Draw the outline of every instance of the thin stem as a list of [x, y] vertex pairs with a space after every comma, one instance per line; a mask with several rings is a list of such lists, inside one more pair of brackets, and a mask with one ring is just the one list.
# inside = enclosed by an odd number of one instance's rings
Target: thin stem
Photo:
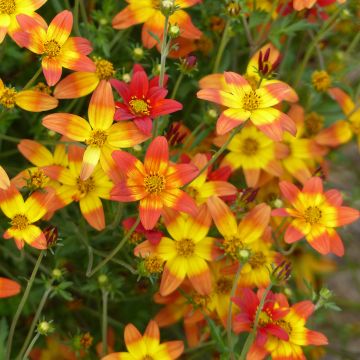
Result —
[[251, 53], [253, 52], [254, 46], [254, 41], [252, 37], [251, 31], [248, 24], [244, 14], [242, 14], [241, 17], [242, 22], [244, 29], [246, 37], [250, 47]]
[[53, 289], [51, 285], [52, 284], [47, 288], [42, 297], [36, 312], [32, 321], [31, 326], [29, 330], [23, 345], [21, 349], [17, 358], [21, 359], [23, 354], [27, 348], [28, 346], [36, 326], [46, 302], [47, 301], [49, 296]]
[[[84, 147], [81, 143], [74, 141], [50, 141], [42, 140], [38, 140], [36, 141], [44, 145], [55, 145], [59, 144], [72, 145], [76, 144], [77, 146]], [[9, 136], [4, 134], [0, 134], [0, 139], [5, 140], [10, 142], [19, 143], [23, 140], [22, 138], [12, 137], [14, 136]]]
[[40, 66], [36, 73], [33, 76], [27, 83], [24, 87], [23, 90], [25, 90], [31, 87], [33, 84], [37, 79], [42, 72], [42, 67]]
[[86, 273], [87, 277], [91, 277], [93, 275], [111, 260], [122, 248], [133, 233], [140, 222], [140, 218], [139, 215], [136, 221], [132, 227], [120, 242], [107, 257], [103, 260], [91, 271], [87, 274]]
[[180, 85], [184, 77], [184, 73], [182, 72], [181, 72], [177, 79], [177, 80], [174, 87], [171, 95], [171, 99], [175, 99], [177, 93]]
[[[114, 259], [109, 260], [114, 263], [122, 266], [128, 270], [134, 275], [138, 273], [136, 269], [135, 269], [129, 264], [121, 260], [112, 258]], [[106, 257], [107, 255], [107, 254], [101, 251], [97, 250], [93, 248], [92, 249], [93, 253], [102, 257]]]
[[79, 7], [80, 5], [79, 0], [75, 0], [74, 9], [73, 8], [74, 18], [74, 32], [75, 32], [77, 36], [81, 36], [80, 30], [79, 27]]
[[104, 357], [107, 353], [107, 337], [108, 317], [108, 294], [109, 294], [106, 290], [102, 289], [102, 306], [103, 304], [102, 313], [102, 354]]
[[218, 72], [219, 67], [221, 62], [223, 53], [228, 42], [230, 38], [229, 35], [231, 27], [231, 22], [232, 21], [228, 20], [225, 26], [225, 27], [221, 40], [217, 54], [212, 72], [214, 73]]
[[360, 40], [360, 32], [358, 32], [349, 45], [345, 53], [347, 55], [351, 55], [351, 54], [356, 47]]
[[14, 317], [12, 321], [11, 325], [7, 342], [6, 360], [9, 360], [11, 357], [11, 351], [13, 340], [15, 329], [20, 316], [24, 306], [27, 300], [34, 281], [39, 268], [43, 257], [45, 253], [45, 251], [41, 251], [38, 258], [33, 270], [30, 278], [28, 282], [25, 290]]
[[22, 360], [27, 360], [28, 358], [28, 356], [33, 348], [37, 340], [40, 337], [40, 333], [37, 333], [34, 337], [26, 351]]
[[[325, 63], [324, 58], [321, 51], [320, 47], [318, 43], [317, 42], [315, 46], [316, 49], [316, 53], [318, 58], [319, 64], [319, 66], [321, 70], [325, 70]], [[308, 32], [312, 40], [314, 39], [314, 35], [312, 31], [310, 29]]]
[[235, 360], [234, 350], [233, 352], [232, 333], [232, 309], [233, 303], [231, 299], [235, 296], [236, 291], [237, 287], [239, 281], [242, 268], [242, 264], [240, 261], [239, 264], [233, 283], [230, 295], [230, 300], [228, 309], [227, 324], [226, 328], [227, 334], [228, 345], [230, 357], [231, 360]]
[[255, 318], [254, 322], [253, 327], [246, 340], [244, 346], [240, 355], [239, 360], [245, 360], [248, 352], [255, 339], [260, 316], [266, 300], [266, 298], [273, 285], [272, 281], [265, 290], [263, 294], [256, 312]]
[[88, 22], [88, 19], [86, 11], [86, 8], [83, 0], [80, 0], [80, 10], [82, 18], [85, 24], [89, 23]]

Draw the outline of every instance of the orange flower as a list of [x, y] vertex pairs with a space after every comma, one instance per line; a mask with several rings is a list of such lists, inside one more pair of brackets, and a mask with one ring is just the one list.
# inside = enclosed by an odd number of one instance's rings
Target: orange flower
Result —
[[26, 15], [18, 15], [17, 19], [20, 25], [22, 31], [18, 31], [14, 35], [15, 40], [22, 46], [27, 48], [33, 52], [42, 55], [42, 66], [44, 75], [49, 86], [55, 85], [60, 79], [62, 72], [62, 67], [77, 71], [92, 71], [96, 68], [94, 64], [87, 56], [92, 50], [90, 42], [84, 38], [78, 37], [69, 37], [73, 24], [73, 16], [70, 11], [64, 10], [53, 19], [48, 28], [43, 24]]
[[314, 177], [305, 182], [302, 192], [294, 185], [285, 181], [280, 182], [279, 186], [284, 197], [293, 207], [273, 210], [273, 215], [278, 216], [290, 216], [293, 218], [285, 233], [284, 240], [288, 243], [292, 243], [297, 241], [304, 237], [314, 249], [323, 254], [333, 253], [339, 256], [343, 256], [344, 250], [342, 240], [334, 228], [352, 223], [358, 219], [360, 215], [358, 210], [342, 206], [342, 197], [339, 191], [335, 190], [329, 190], [324, 193], [322, 180], [318, 177]]
[[139, 209], [141, 222], [146, 230], [152, 229], [156, 224], [161, 214], [163, 207], [166, 207], [196, 215], [197, 209], [196, 205], [192, 198], [179, 188], [194, 179], [198, 175], [198, 170], [193, 164], [180, 164], [174, 165], [169, 162], [169, 148], [166, 138], [162, 136], [158, 136], [152, 141], [147, 150], [143, 164], [135, 156], [123, 151], [113, 151], [113, 157], [118, 167], [118, 171], [124, 179], [117, 183], [111, 193], [111, 199], [114, 200], [124, 202], [140, 201]]
[[20, 285], [16, 282], [12, 280], [6, 278], [0, 277], [0, 298], [5, 298], [17, 295], [20, 291], [21, 289]]
[[[115, 16], [112, 22], [113, 27], [116, 29], [125, 29], [137, 24], [144, 23], [142, 30], [142, 42], [146, 48], [151, 48], [156, 45], [157, 41], [155, 37], [162, 39], [164, 30], [165, 18], [160, 9], [161, 4], [161, 0], [126, 0], [129, 5]], [[175, 25], [179, 26], [181, 33], [181, 37], [187, 39], [199, 39], [202, 35], [201, 31], [194, 26], [189, 15], [182, 9], [189, 7], [201, 2], [201, 0], [175, 0], [173, 5], [179, 8], [170, 16], [169, 21], [170, 25]]]
[[126, 360], [130, 359], [135, 360], [153, 359], [164, 360], [170, 360], [177, 359], [182, 353], [184, 349], [183, 342], [181, 341], [171, 341], [160, 344], [160, 334], [158, 324], [153, 320], [151, 320], [148, 325], [143, 336], [133, 324], [129, 324], [125, 327], [124, 338], [126, 347], [129, 352], [112, 353], [102, 358], [102, 360]]

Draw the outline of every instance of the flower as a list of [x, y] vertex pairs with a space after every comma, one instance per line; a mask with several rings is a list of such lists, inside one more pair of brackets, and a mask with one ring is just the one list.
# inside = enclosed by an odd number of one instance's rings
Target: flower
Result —
[[326, 71], [322, 70], [320, 71], [314, 71], [311, 76], [312, 83], [314, 88], [318, 91], [321, 92], [325, 92], [330, 88], [331, 84], [331, 77]]
[[113, 158], [117, 166], [118, 171], [123, 179], [117, 183], [111, 193], [111, 199], [114, 200], [124, 202], [140, 201], [139, 211], [141, 222], [146, 230], [152, 229], [156, 224], [164, 207], [166, 207], [196, 215], [197, 208], [192, 198], [179, 188], [194, 179], [198, 175], [198, 170], [193, 164], [173, 164], [169, 163], [169, 148], [166, 138], [162, 136], [158, 136], [152, 141], [147, 150], [143, 165], [135, 156], [123, 151], [113, 151]]
[[16, 105], [22, 109], [33, 112], [40, 112], [50, 110], [56, 108], [58, 105], [58, 100], [50, 95], [43, 92], [32, 89], [33, 90], [22, 90], [18, 91], [13, 87], [6, 87], [0, 78], [0, 105], [8, 109], [12, 109]]
[[73, 23], [73, 16], [70, 11], [65, 10], [55, 16], [47, 29], [46, 24], [39, 22], [27, 15], [18, 15], [17, 20], [19, 23], [22, 31], [19, 31], [14, 34], [14, 39], [22, 46], [27, 48], [37, 54], [42, 55], [42, 67], [45, 78], [49, 86], [55, 85], [60, 79], [62, 72], [62, 67], [77, 71], [92, 71], [96, 68], [94, 64], [87, 56], [92, 50], [90, 42], [84, 38], [78, 37], [69, 37]]
[[[166, 262], [163, 273], [160, 286], [160, 294], [165, 297], [175, 291], [182, 283], [187, 276], [192, 285], [199, 294], [204, 295], [209, 295], [211, 291], [211, 276], [209, 267], [207, 262], [212, 260], [212, 254], [213, 244], [215, 239], [207, 236], [211, 223], [211, 218], [206, 206], [202, 206], [195, 218], [185, 214], [177, 214], [173, 211], [168, 210], [164, 211], [164, 217], [165, 225], [172, 238], [167, 237], [163, 237], [153, 251]], [[148, 240], [137, 246], [135, 250], [135, 254], [144, 256], [152, 250]]]
[[19, 249], [23, 248], [25, 242], [31, 246], [40, 249], [47, 249], [47, 244], [45, 236], [39, 227], [33, 224], [42, 218], [47, 212], [54, 194], [48, 187], [44, 192], [37, 192], [30, 195], [25, 201], [20, 193], [13, 184], [6, 190], [0, 190], [0, 207], [3, 212], [10, 220], [10, 226], [2, 236], [6, 239], [14, 238], [16, 244]]
[[47, 128], [66, 136], [71, 140], [84, 142], [87, 146], [84, 155], [81, 173], [81, 179], [84, 181], [90, 177], [96, 166], [99, 161], [104, 171], [107, 173], [111, 172], [113, 168], [111, 155], [112, 151], [121, 147], [131, 147], [146, 140], [148, 137], [142, 133], [130, 122], [124, 122], [113, 124], [113, 119], [115, 108], [111, 87], [109, 83], [104, 80], [102, 80], [93, 94], [90, 101], [88, 112], [89, 122], [82, 118], [76, 115], [65, 113], [58, 113], [49, 115], [44, 118], [42, 123]]
[[[132, 240], [137, 240], [139, 243], [139, 240], [143, 237], [145, 237], [151, 244], [156, 245], [158, 244], [163, 236], [163, 234], [161, 231], [154, 229], [150, 230], [146, 230], [141, 223], [135, 228], [133, 235], [132, 233]], [[126, 231], [129, 231], [135, 223], [137, 218], [133, 217], [129, 217], [122, 221], [122, 225]]]
[[205, 77], [200, 84], [201, 89], [197, 94], [198, 98], [210, 101], [227, 107], [229, 108], [221, 113], [216, 125], [216, 130], [219, 135], [223, 135], [242, 124], [249, 119], [260, 130], [273, 140], [278, 141], [282, 139], [284, 129], [294, 135], [296, 132], [296, 128], [292, 119], [272, 106], [276, 105], [285, 99], [289, 100], [289, 95], [292, 95], [293, 102], [297, 100], [297, 94], [286, 84], [276, 80], [270, 80], [263, 83], [262, 80], [258, 87], [254, 89], [244, 77], [234, 72], [225, 72], [223, 81], [219, 81], [219, 76], [214, 75], [209, 78]]
[[297, 241], [304, 237], [314, 249], [323, 254], [333, 253], [339, 256], [343, 256], [344, 250], [342, 240], [334, 228], [352, 223], [358, 219], [360, 214], [358, 210], [342, 206], [342, 197], [339, 191], [335, 190], [329, 190], [324, 193], [322, 180], [317, 177], [313, 177], [306, 181], [301, 192], [295, 185], [285, 181], [281, 181], [279, 185], [284, 198], [292, 205], [292, 207], [273, 210], [273, 216], [289, 216], [293, 218], [287, 228], [284, 237], [285, 243], [292, 243]]
[[182, 353], [184, 349], [183, 341], [171, 341], [160, 344], [160, 334], [158, 325], [153, 319], [148, 324], [143, 337], [133, 324], [126, 325], [124, 335], [125, 344], [128, 352], [112, 353], [102, 358], [102, 360], [117, 360], [121, 359], [146, 360], [156, 359], [163, 360], [168, 360], [177, 359]]
[[21, 289], [20, 285], [16, 282], [12, 280], [2, 277], [0, 277], [0, 298], [5, 298], [17, 295], [21, 290]]
[[112, 85], [123, 99], [123, 103], [116, 102], [115, 121], [129, 120], [133, 120], [138, 129], [147, 135], [151, 135], [152, 127], [152, 119], [181, 110], [183, 106], [178, 102], [171, 99], [165, 99], [168, 91], [164, 88], [159, 86], [159, 78], [155, 76], [150, 82], [144, 70], [140, 65], [134, 65], [133, 74], [130, 84], [114, 79], [110, 81]]
[[16, 17], [20, 14], [24, 14], [29, 16], [33, 18], [37, 21], [42, 22], [43, 20], [35, 11], [45, 4], [47, 0], [2, 0], [0, 4], [0, 44], [2, 43], [7, 33], [14, 39], [14, 33], [19, 30], [19, 25]]
[[[120, 30], [125, 29], [137, 24], [144, 23], [142, 30], [142, 43], [147, 48], [151, 48], [156, 45], [157, 42], [156, 37], [162, 39], [164, 30], [165, 18], [160, 8], [161, 2], [160, 0], [143, 0], [140, 4], [138, 0], [127, 0], [129, 5], [115, 16], [112, 22], [113, 27]], [[178, 8], [169, 18], [169, 24], [179, 26], [181, 33], [181, 37], [188, 39], [199, 39], [203, 33], [194, 26], [189, 15], [182, 9], [189, 7], [201, 2], [201, 0], [176, 0], [173, 5]]]

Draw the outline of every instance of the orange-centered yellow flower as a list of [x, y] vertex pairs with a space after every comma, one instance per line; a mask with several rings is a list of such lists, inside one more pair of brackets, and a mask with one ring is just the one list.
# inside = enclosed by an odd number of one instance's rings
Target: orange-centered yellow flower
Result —
[[284, 240], [288, 243], [292, 243], [297, 241], [304, 237], [314, 249], [323, 254], [333, 253], [339, 256], [344, 255], [344, 249], [342, 241], [334, 228], [352, 223], [359, 218], [359, 211], [351, 208], [342, 206], [342, 197], [339, 191], [335, 190], [329, 190], [324, 193], [322, 180], [318, 177], [314, 177], [305, 182], [302, 192], [294, 185], [285, 181], [280, 182], [279, 186], [284, 197], [292, 206], [291, 208], [277, 209], [272, 211], [274, 216], [290, 216], [293, 218], [285, 233]]

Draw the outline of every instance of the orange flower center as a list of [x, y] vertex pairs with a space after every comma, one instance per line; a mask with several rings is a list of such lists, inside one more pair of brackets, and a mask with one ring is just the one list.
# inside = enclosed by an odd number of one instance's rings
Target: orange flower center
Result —
[[6, 108], [8, 108], [9, 109], [14, 107], [15, 105], [15, 100], [17, 92], [15, 89], [16, 88], [8, 88], [4, 87], [0, 93], [0, 104]]
[[152, 107], [149, 104], [150, 101], [148, 100], [139, 99], [135, 96], [133, 96], [129, 102], [130, 108], [131, 106], [131, 110], [135, 115], [139, 115], [143, 116], [146, 115], [150, 115], [150, 111], [148, 110]]
[[189, 257], [193, 255], [195, 250], [195, 243], [190, 239], [182, 239], [184, 240], [176, 241], [176, 250], [178, 255], [181, 256], [185, 257]]
[[91, 133], [90, 137], [86, 140], [85, 141], [86, 144], [90, 146], [96, 147], [100, 147], [101, 148], [105, 143], [107, 139], [107, 135], [105, 131], [103, 130], [93, 130]]
[[109, 80], [115, 75], [115, 71], [112, 63], [106, 60], [99, 58], [95, 57], [94, 60], [96, 67], [96, 74], [99, 78], [101, 80]]
[[238, 257], [239, 251], [240, 250], [245, 248], [244, 244], [239, 237], [235, 236], [231, 237], [229, 237], [224, 239], [222, 246], [223, 249], [226, 254], [235, 259]]
[[12, 227], [13, 227], [17, 230], [25, 230], [26, 228], [30, 223], [27, 217], [28, 216], [26, 216], [22, 214], [17, 214], [12, 218], [11, 223]]
[[329, 75], [326, 71], [314, 71], [312, 75], [312, 83], [314, 87], [317, 91], [327, 91], [331, 85], [331, 79]]
[[319, 131], [323, 128], [324, 122], [324, 117], [320, 115], [315, 112], [312, 112], [305, 116], [304, 123], [305, 127], [305, 131], [308, 136], [312, 136], [318, 134]]
[[248, 261], [252, 268], [255, 269], [262, 267], [265, 263], [266, 265], [266, 258], [263, 252], [257, 251], [255, 252], [251, 252], [251, 255], [249, 260]]
[[151, 255], [147, 257], [146, 257], [144, 261], [144, 266], [148, 273], [152, 274], [161, 273], [163, 269], [163, 261], [159, 256], [155, 255]]
[[310, 206], [305, 210], [304, 215], [304, 217], [306, 222], [312, 225], [317, 224], [320, 220], [322, 216], [322, 211], [316, 206]]
[[242, 144], [241, 151], [244, 155], [248, 156], [252, 156], [256, 154], [258, 152], [259, 146], [259, 142], [256, 140], [252, 138], [245, 138]]
[[221, 277], [216, 281], [215, 288], [215, 293], [220, 294], [227, 294], [231, 291], [232, 287], [233, 284], [231, 279], [223, 277]]
[[28, 180], [28, 187], [34, 188], [39, 189], [37, 188], [42, 188], [48, 183], [50, 179], [49, 178], [44, 172], [42, 169], [38, 169], [32, 173], [29, 170], [29, 174], [30, 176]]
[[52, 92], [51, 88], [44, 83], [43, 82], [39, 82], [36, 86], [34, 86], [33, 90], [35, 90], [43, 93], [48, 94], [50, 95]]
[[61, 46], [57, 41], [52, 39], [44, 43], [44, 55], [53, 58], [51, 57], [55, 57], [59, 55], [61, 50]]
[[243, 109], [251, 112], [252, 111], [258, 109], [260, 104], [260, 97], [261, 96], [257, 95], [256, 91], [251, 91], [247, 93], [246, 93], [243, 98], [242, 101], [243, 105]]
[[80, 191], [81, 197], [83, 197], [87, 195], [87, 194], [95, 189], [95, 182], [92, 176], [91, 176], [86, 180], [84, 180], [80, 179], [80, 176], [77, 180], [77, 186], [79, 193]]
[[144, 179], [144, 184], [146, 191], [150, 194], [158, 194], [162, 192], [165, 188], [166, 181], [164, 176], [159, 174], [155, 174], [151, 175], [146, 175]]
[[0, 13], [5, 14], [11, 15], [12, 14], [15, 12], [16, 6], [15, 0], [0, 0]]

